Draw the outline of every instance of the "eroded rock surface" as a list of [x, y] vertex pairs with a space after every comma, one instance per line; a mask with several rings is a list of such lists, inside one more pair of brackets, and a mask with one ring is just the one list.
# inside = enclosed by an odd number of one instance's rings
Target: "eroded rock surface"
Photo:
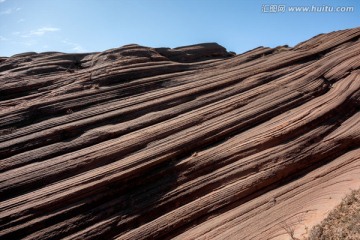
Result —
[[0, 239], [170, 239], [272, 239], [288, 237], [289, 229], [298, 237], [328, 210], [325, 206], [334, 206], [337, 198], [349, 190], [360, 186], [360, 28], [319, 35], [292, 48], [285, 46], [274, 48], [260, 47], [239, 55], [232, 54], [216, 43], [201, 44], [173, 49], [129, 45], [99, 53], [80, 54], [48, 53], [26, 53], [0, 59]]

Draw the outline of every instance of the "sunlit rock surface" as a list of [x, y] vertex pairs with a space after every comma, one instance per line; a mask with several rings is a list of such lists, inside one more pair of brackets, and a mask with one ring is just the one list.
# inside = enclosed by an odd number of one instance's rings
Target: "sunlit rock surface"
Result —
[[171, 49], [129, 45], [99, 53], [69, 54], [55, 52], [41, 53], [24, 53], [0, 60], [0, 239], [7, 239], [234, 239], [288, 239], [291, 228], [299, 238], [313, 224], [321, 220], [349, 189], [360, 187], [360, 28], [319, 35], [294, 47], [281, 46], [276, 48], [260, 47], [236, 56], [215, 42]]

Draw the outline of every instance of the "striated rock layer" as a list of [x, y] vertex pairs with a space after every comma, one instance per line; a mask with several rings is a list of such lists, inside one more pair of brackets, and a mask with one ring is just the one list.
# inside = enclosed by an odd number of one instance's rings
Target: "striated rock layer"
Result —
[[166, 48], [152, 48], [130, 45], [100, 53], [79, 54], [49, 53], [26, 53], [0, 59], [0, 239], [7, 239], [225, 239], [265, 239], [288, 238], [288, 234], [301, 235], [327, 212], [349, 188], [360, 187], [360, 28], [319, 35], [292, 48], [285, 46], [274, 48], [260, 47], [239, 55], [228, 52], [218, 44], [210, 43], [172, 49]]

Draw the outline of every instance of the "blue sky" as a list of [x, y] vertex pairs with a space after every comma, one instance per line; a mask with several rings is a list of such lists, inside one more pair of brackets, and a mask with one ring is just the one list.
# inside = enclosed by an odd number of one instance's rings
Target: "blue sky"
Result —
[[[360, 0], [321, 0], [317, 1], [313, 0], [203, 0], [0, 0], [0, 56], [10, 56], [17, 53], [32, 51], [40, 52], [49, 51], [74, 52], [86, 52], [101, 51], [132, 43], [154, 47], [175, 47], [205, 42], [217, 42], [232, 51], [240, 53], [259, 46], [266, 46], [273, 47], [286, 44], [292, 46], [317, 34], [348, 28], [360, 26]], [[290, 12], [288, 8], [292, 6], [350, 6], [354, 8], [353, 12]], [[264, 12], [262, 10], [268, 11], [270, 5], [286, 5], [286, 11], [274, 13]]]

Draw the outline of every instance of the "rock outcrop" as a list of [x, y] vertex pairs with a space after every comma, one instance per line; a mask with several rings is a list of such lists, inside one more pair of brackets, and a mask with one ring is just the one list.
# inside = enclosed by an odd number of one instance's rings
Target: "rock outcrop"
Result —
[[360, 186], [360, 28], [356, 28], [319, 35], [292, 48], [285, 46], [274, 48], [260, 47], [236, 56], [215, 43], [202, 44], [172, 49], [129, 45], [100, 53], [70, 54], [54, 52], [21, 54], [0, 60], [0, 239], [7, 239], [210, 239], [273, 239], [302, 234], [349, 190]]

